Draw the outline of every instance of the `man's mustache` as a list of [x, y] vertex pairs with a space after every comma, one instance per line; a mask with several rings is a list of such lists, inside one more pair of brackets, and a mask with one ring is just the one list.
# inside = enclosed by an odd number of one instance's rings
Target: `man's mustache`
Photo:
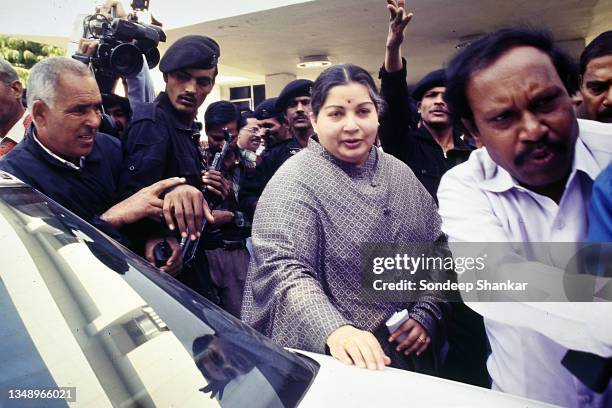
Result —
[[612, 108], [607, 108], [597, 113], [596, 118], [597, 116], [597, 120], [603, 121], [607, 122], [612, 121]]
[[561, 142], [554, 141], [548, 140], [542, 140], [531, 144], [520, 152], [517, 155], [514, 159], [514, 164], [518, 166], [523, 165], [527, 161], [533, 157], [535, 150], [540, 151], [545, 149], [553, 153], [558, 153], [563, 154], [567, 153], [568, 149], [567, 145]]

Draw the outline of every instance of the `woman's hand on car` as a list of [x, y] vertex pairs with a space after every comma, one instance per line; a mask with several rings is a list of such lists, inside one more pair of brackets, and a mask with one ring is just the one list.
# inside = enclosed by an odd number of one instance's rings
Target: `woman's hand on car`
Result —
[[391, 363], [390, 358], [385, 355], [378, 341], [372, 333], [358, 329], [350, 325], [344, 325], [332, 332], [327, 339], [327, 344], [333, 357], [348, 365], [354, 364], [358, 367], [373, 370], [383, 370], [385, 366]]

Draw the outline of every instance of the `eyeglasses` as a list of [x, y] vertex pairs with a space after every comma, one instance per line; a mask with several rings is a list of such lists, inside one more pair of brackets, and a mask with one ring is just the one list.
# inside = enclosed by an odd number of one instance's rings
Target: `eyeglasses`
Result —
[[241, 132], [244, 131], [254, 135], [257, 135], [259, 133], [260, 129], [261, 128], [256, 127], [252, 127], [250, 128], [243, 128], [242, 127]]

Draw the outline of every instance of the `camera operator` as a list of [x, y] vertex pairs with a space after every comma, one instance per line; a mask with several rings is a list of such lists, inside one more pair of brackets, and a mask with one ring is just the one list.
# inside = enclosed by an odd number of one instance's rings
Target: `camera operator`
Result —
[[[114, 36], [111, 29], [106, 27], [101, 35], [99, 32], [93, 33], [91, 28], [86, 28], [83, 36], [94, 37], [96, 38], [80, 38], [78, 52], [72, 57], [91, 65], [103, 98], [104, 113], [100, 127], [101, 131], [122, 138], [131, 116], [131, 105], [137, 103], [150, 102], [154, 100], [155, 94], [152, 80], [149, 71], [149, 65], [144, 54], [138, 58], [143, 60], [139, 69], [137, 60], [132, 59], [126, 66], [121, 65], [120, 69], [115, 70], [113, 56], [100, 57], [100, 53], [105, 55], [104, 51], [99, 51], [101, 41], [99, 37], [108, 38]], [[96, 9], [95, 15], [86, 17], [83, 24], [87, 27], [96, 15], [106, 20], [104, 24], [96, 20], [98, 27], [116, 20], [128, 21], [130, 17], [119, 0], [107, 0], [105, 4]], [[113, 93], [119, 79], [122, 80], [127, 100]], [[126, 69], [130, 71], [138, 71], [134, 73], [124, 73]], [[131, 17], [131, 21], [135, 21], [135, 17]], [[119, 44], [116, 49], [124, 44]], [[137, 50], [133, 47], [132, 52]]]
[[[142, 57], [143, 61], [142, 66], [136, 73], [122, 75], [113, 71], [113, 75], [95, 75], [102, 93], [108, 93], [114, 86], [118, 77], [123, 76], [127, 89], [127, 96], [131, 104], [138, 102], [152, 102], [155, 97], [155, 93], [152, 80], [149, 71], [149, 65], [144, 54]], [[99, 7], [96, 11], [111, 21], [115, 18], [121, 20], [127, 21], [129, 16], [125, 10], [120, 0], [106, 0], [105, 4]], [[100, 39], [81, 38], [79, 42], [79, 52], [84, 55], [90, 58], [95, 56], [100, 43]], [[165, 34], [160, 40], [165, 41]]]
[[[177, 187], [174, 191], [178, 198], [163, 208], [165, 213], [173, 212], [177, 217], [176, 227], [171, 221], [168, 226], [172, 232], [178, 229], [183, 239], [195, 240], [199, 237], [202, 224], [201, 210], [204, 199], [202, 192], [204, 187], [225, 199], [230, 187], [219, 172], [208, 172], [202, 177], [203, 165], [199, 148], [200, 126], [195, 121], [198, 109], [212, 89], [218, 72], [217, 64], [220, 53], [219, 45], [209, 37], [190, 35], [179, 39], [169, 47], [159, 65], [166, 83], [165, 92], [161, 92], [153, 103], [134, 105], [132, 119], [128, 127], [124, 145], [124, 161], [119, 184], [120, 194], [124, 197], [149, 184], [168, 177], [185, 177], [187, 185]], [[208, 272], [205, 267], [206, 259], [202, 251], [198, 251], [197, 271], [183, 270], [183, 282], [210, 299], [216, 300]], [[140, 231], [145, 234], [152, 231]]]

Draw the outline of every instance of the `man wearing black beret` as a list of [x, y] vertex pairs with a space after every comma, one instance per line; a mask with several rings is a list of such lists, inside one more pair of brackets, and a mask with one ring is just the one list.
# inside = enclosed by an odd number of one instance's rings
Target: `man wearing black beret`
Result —
[[[135, 105], [124, 143], [124, 162], [119, 184], [119, 191], [122, 196], [128, 196], [141, 188], [159, 180], [175, 176], [184, 177], [188, 183], [173, 190], [175, 198], [165, 210], [175, 215], [177, 225], [167, 225], [174, 234], [178, 230], [182, 238], [195, 240], [200, 235], [204, 203], [202, 191], [204, 187], [223, 197], [227, 195], [228, 185], [219, 172], [209, 172], [202, 177], [204, 169], [199, 148], [200, 126], [195, 121], [198, 109], [213, 88], [218, 71], [217, 65], [220, 55], [220, 48], [212, 38], [198, 35], [189, 35], [179, 39], [168, 48], [160, 62], [160, 66], [166, 84], [165, 91], [160, 93], [153, 103]], [[208, 297], [214, 296], [208, 292], [211, 282], [202, 280], [202, 276], [198, 276], [199, 281], [190, 285]], [[143, 227], [139, 234], [146, 235], [152, 232]], [[154, 246], [144, 247], [145, 253], [152, 253]]]
[[379, 136], [384, 151], [393, 155], [407, 164], [435, 200], [436, 192], [442, 176], [447, 170], [466, 160], [473, 148], [461, 139], [459, 131], [453, 128], [449, 111], [443, 97], [446, 86], [446, 80], [443, 68], [433, 71], [418, 82], [413, 91], [412, 96], [417, 102], [417, 109], [421, 120], [415, 125], [411, 119], [413, 109], [407, 87], [405, 61], [401, 56], [401, 46], [404, 36], [404, 30], [413, 15], [405, 13], [403, 0], [389, 5], [391, 16], [387, 40], [384, 66], [380, 72], [382, 94], [389, 108], [380, 120]]
[[285, 119], [281, 111], [277, 110], [276, 101], [277, 103], [277, 98], [269, 98], [259, 103], [256, 107], [254, 113], [255, 117], [258, 121], [258, 125], [261, 132], [261, 136], [264, 140], [265, 147], [264, 156], [268, 154], [273, 146], [281, 142], [291, 139], [291, 134], [289, 133]]
[[257, 165], [253, 175], [245, 177], [241, 184], [239, 196], [239, 206], [251, 221], [258, 199], [268, 182], [283, 163], [302, 149], [300, 142], [288, 131], [284, 114], [279, 108], [279, 98], [264, 99], [255, 109], [255, 116], [258, 120], [258, 125], [263, 132], [266, 148], [263, 153], [261, 163]]
[[285, 117], [290, 131], [294, 138], [298, 140], [302, 147], [306, 147], [309, 138], [314, 132], [309, 116], [311, 112], [310, 102], [313, 82], [306, 79], [297, 79], [286, 85], [279, 95], [277, 101], [277, 110], [282, 112]]

